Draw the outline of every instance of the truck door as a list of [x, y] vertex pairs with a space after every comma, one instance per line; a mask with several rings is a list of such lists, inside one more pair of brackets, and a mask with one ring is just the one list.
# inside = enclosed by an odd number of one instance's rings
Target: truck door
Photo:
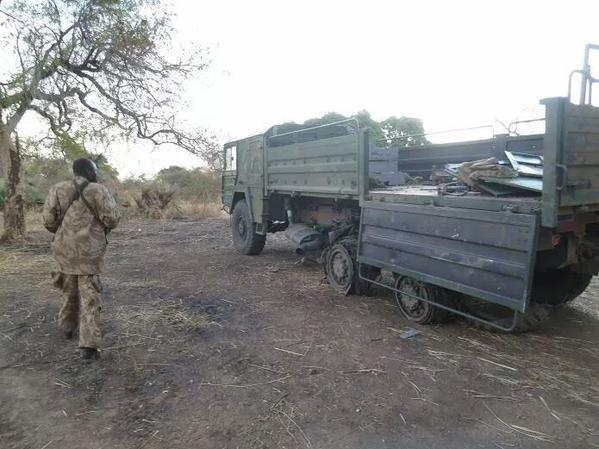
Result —
[[[238, 142], [237, 149], [238, 165], [236, 187], [236, 191], [245, 194], [245, 199], [251, 212], [254, 223], [262, 224], [264, 189], [263, 181], [264, 179], [263, 173], [264, 169], [263, 162], [263, 135], [258, 135]], [[260, 225], [257, 230], [260, 231]]]

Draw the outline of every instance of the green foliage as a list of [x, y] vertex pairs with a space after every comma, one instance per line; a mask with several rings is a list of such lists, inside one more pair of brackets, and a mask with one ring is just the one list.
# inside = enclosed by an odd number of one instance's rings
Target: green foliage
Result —
[[178, 197], [189, 200], [189, 199], [198, 198], [205, 202], [214, 202], [218, 200], [220, 194], [221, 184], [221, 179], [219, 173], [212, 171], [207, 171], [200, 168], [190, 169], [190, 170], [177, 166], [172, 166], [158, 172], [155, 178], [155, 181], [167, 188], [178, 191]]
[[384, 137], [381, 128], [380, 123], [373, 119], [368, 111], [362, 110], [353, 116], [353, 118], [357, 119], [359, 124], [361, 128], [367, 128], [370, 132], [370, 137], [375, 141], [379, 141]]
[[202, 49], [194, 45], [179, 45], [172, 40], [173, 28], [169, 2], [158, 0], [10, 0], [3, 2], [0, 17], [0, 43], [3, 47], [3, 59], [9, 62], [0, 69], [0, 128], [6, 127], [9, 135], [18, 130], [19, 124], [25, 115], [38, 115], [38, 129], [46, 128], [55, 138], [47, 145], [48, 139], [42, 140], [40, 146], [57, 153], [69, 161], [88, 154], [85, 143], [102, 145], [113, 139], [147, 140], [154, 145], [173, 144], [203, 158], [211, 166], [217, 166], [220, 154], [214, 138], [202, 129], [188, 129], [183, 121], [177, 118], [181, 105], [182, 87], [186, 80], [202, 71], [207, 65], [202, 56]]
[[136, 198], [140, 198], [143, 189], [153, 189], [161, 191], [176, 191], [175, 199], [186, 202], [217, 203], [220, 197], [221, 183], [220, 173], [213, 171], [207, 171], [201, 168], [189, 169], [177, 166], [172, 166], [158, 172], [155, 177], [149, 178], [142, 176], [135, 178], [128, 178], [122, 182], [122, 186], [123, 196], [130, 198], [129, 202]]
[[329, 112], [318, 118], [312, 118], [305, 121], [301, 124], [298, 124], [294, 122], [286, 122], [277, 126], [277, 134], [281, 134], [294, 131], [305, 128], [314, 127], [328, 124], [344, 120], [348, 118], [342, 114], [335, 112]]
[[422, 120], [415, 118], [402, 116], [401, 117], [392, 116], [381, 122], [381, 130], [385, 139], [396, 145], [403, 146], [423, 145], [429, 143], [429, 142], [424, 135], [424, 129]]
[[72, 158], [40, 156], [33, 154], [28, 154], [23, 163], [25, 178], [25, 198], [26, 204], [30, 205], [43, 203], [48, 192], [52, 185], [62, 181], [72, 179], [72, 163], [75, 158], [84, 157], [94, 160], [99, 170], [99, 175], [100, 181], [106, 185], [111, 191], [116, 192], [118, 197], [120, 184], [118, 177], [118, 172], [111, 166], [103, 155], [97, 155], [74, 152], [70, 154], [74, 157]]
[[376, 121], [367, 110], [362, 110], [348, 118], [342, 114], [335, 112], [329, 112], [318, 118], [312, 118], [305, 121], [301, 124], [293, 122], [286, 122], [277, 126], [276, 129], [277, 134], [295, 131], [305, 128], [319, 126], [344, 120], [350, 118], [356, 119], [360, 127], [368, 129], [373, 140], [378, 142], [383, 141], [390, 145], [405, 146], [422, 145], [429, 142], [424, 135], [423, 123], [421, 119], [403, 116], [401, 117], [392, 116], [380, 122]]
[[[116, 169], [109, 164], [104, 155], [88, 154], [84, 156], [95, 161], [99, 170], [99, 180], [113, 192], [119, 203], [132, 202], [133, 198], [140, 196], [142, 188], [151, 187], [177, 191], [177, 199], [188, 200], [197, 200], [203, 203], [218, 202], [221, 188], [221, 180], [219, 172], [206, 170], [202, 168], [187, 169], [179, 166], [172, 166], [162, 170], [152, 178], [142, 176], [119, 181]], [[43, 203], [48, 192], [53, 185], [59, 182], [72, 179], [72, 160], [60, 157], [28, 156], [23, 163], [26, 183], [25, 190], [26, 204], [30, 205]], [[2, 203], [5, 191], [3, 181], [0, 177], [0, 206]]]
[[72, 177], [69, 164], [66, 160], [41, 157], [27, 158], [23, 163], [25, 178], [25, 200], [28, 205], [43, 203], [44, 199], [52, 185], [58, 182], [70, 179]]
[[325, 114], [320, 118], [315, 118], [309, 119], [304, 122], [302, 126], [305, 127], [313, 127], [341, 121], [348, 118], [343, 115], [336, 112], [329, 112]]
[[62, 154], [66, 160], [74, 160], [78, 158], [86, 157], [87, 153], [84, 143], [84, 133], [82, 132], [76, 133], [73, 137], [64, 132], [56, 135], [56, 147]]

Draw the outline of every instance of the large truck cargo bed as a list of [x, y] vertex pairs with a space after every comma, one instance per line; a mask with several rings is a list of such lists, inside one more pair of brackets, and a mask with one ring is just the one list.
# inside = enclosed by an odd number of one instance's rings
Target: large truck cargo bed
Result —
[[[574, 105], [565, 98], [545, 99], [547, 132], [543, 135], [518, 137], [514, 139], [501, 136], [494, 140], [447, 144], [437, 147], [429, 145], [423, 147], [421, 156], [417, 147], [406, 150], [414, 157], [399, 157], [398, 170], [406, 170], [409, 174], [429, 173], [438, 161], [440, 154], [445, 153], [447, 162], [466, 162], [467, 148], [475, 148], [477, 157], [482, 155], [486, 157], [494, 150], [499, 158], [508, 148], [511, 152], [515, 149], [531, 154], [540, 148], [543, 161], [542, 191], [537, 195], [508, 195], [497, 198], [488, 195], [442, 196], [436, 186], [417, 184], [370, 189], [365, 193], [364, 200], [396, 203], [427, 204], [436, 206], [462, 207], [467, 209], [502, 210], [518, 213], [541, 214], [543, 226], [552, 228], [557, 227], [560, 220], [581, 213], [599, 211], [599, 108], [588, 105]], [[407, 151], [399, 150], [400, 155]]]

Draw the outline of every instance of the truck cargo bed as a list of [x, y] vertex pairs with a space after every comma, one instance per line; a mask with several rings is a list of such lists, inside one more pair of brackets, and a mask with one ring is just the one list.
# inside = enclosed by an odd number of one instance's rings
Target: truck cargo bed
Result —
[[385, 189], [370, 190], [364, 200], [369, 201], [375, 201], [385, 203], [396, 203], [444, 206], [495, 211], [511, 211], [521, 213], [539, 213], [541, 209], [541, 196], [505, 196], [500, 198], [475, 194], [470, 194], [461, 196], [441, 195], [437, 186], [427, 185], [410, 185], [408, 186], [396, 186]]

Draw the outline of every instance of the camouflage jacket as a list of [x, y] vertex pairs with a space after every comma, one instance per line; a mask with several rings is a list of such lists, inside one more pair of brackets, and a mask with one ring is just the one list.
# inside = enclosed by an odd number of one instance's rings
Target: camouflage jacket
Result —
[[[87, 275], [98, 274], [102, 272], [106, 247], [105, 229], [110, 230], [117, 226], [119, 219], [119, 212], [115, 201], [107, 189], [103, 185], [96, 183], [89, 183], [83, 191], [83, 195], [102, 223], [94, 215], [81, 199], [73, 201], [76, 192], [73, 181], [66, 181], [57, 184], [52, 187], [45, 201], [43, 212], [44, 225], [51, 232], [56, 233], [52, 245], [53, 255], [58, 265], [58, 271], [68, 274]], [[80, 186], [85, 182], [84, 178], [75, 176], [75, 182]]]

